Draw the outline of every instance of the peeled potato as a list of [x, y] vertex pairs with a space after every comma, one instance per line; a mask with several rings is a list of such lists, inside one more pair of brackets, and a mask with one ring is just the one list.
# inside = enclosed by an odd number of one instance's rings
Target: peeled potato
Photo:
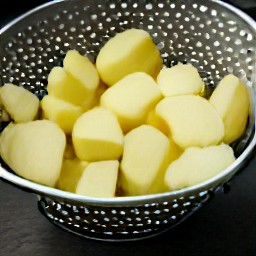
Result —
[[183, 149], [176, 144], [171, 136], [169, 137], [170, 149], [170, 162], [171, 162], [179, 158], [184, 151]]
[[85, 56], [81, 55], [78, 51], [74, 50], [69, 50], [66, 55], [63, 61], [63, 67], [55, 67], [49, 72], [47, 88], [48, 93], [73, 104], [83, 107], [84, 110], [88, 110], [91, 106], [95, 96], [95, 92], [100, 82], [98, 73], [96, 68], [92, 62]]
[[77, 158], [75, 153], [72, 141], [72, 137], [68, 135], [66, 137], [67, 142], [66, 140], [66, 145], [64, 153], [64, 158], [67, 159], [75, 159]]
[[199, 183], [207, 180], [213, 177], [222, 171], [234, 162], [235, 158], [233, 150], [229, 145], [223, 144], [212, 146], [202, 148], [196, 147], [192, 147], [185, 150], [183, 154], [175, 161], [173, 161], [167, 169], [165, 176], [165, 182], [169, 190], [176, 190], [184, 188], [195, 185]]
[[125, 195], [132, 196], [163, 192], [164, 190], [164, 174], [166, 169], [170, 162], [170, 148], [169, 139], [157, 129], [149, 125], [141, 125], [125, 135], [123, 156], [121, 162], [120, 185], [124, 191]]
[[160, 72], [157, 77], [157, 82], [159, 86], [162, 93], [165, 97], [177, 95], [192, 94], [199, 95], [204, 89], [204, 83], [197, 70], [192, 64], [183, 64], [179, 63], [178, 65], [173, 66], [169, 68], [163, 68]]
[[55, 66], [50, 72], [48, 76], [47, 90], [49, 95], [51, 95], [75, 105], [79, 106], [83, 106], [85, 105], [89, 107], [94, 97], [94, 92], [90, 92], [84, 85], [66, 72], [63, 67], [59, 67]]
[[181, 95], [179, 96], [173, 96], [167, 97], [160, 101], [156, 106], [156, 112], [159, 116], [163, 118], [170, 129], [174, 142], [180, 147], [184, 149], [193, 146], [204, 147], [217, 144], [221, 142], [223, 138], [224, 134], [224, 125], [222, 120], [220, 116], [216, 110], [209, 101], [200, 96], [192, 95]]
[[19, 123], [15, 124], [11, 123], [1, 132], [0, 154], [5, 163], [16, 173], [22, 177], [41, 184], [49, 186], [55, 186], [60, 174], [66, 142], [66, 138], [64, 133], [58, 125], [52, 121], [46, 120], [37, 120], [35, 121], [30, 121], [23, 123]]
[[110, 197], [114, 197], [116, 192], [117, 180], [118, 176], [119, 164], [119, 160], [108, 160], [106, 161], [101, 161], [89, 163], [79, 180], [75, 190], [75, 193], [82, 195], [96, 197], [103, 197], [105, 198]]
[[121, 128], [115, 115], [110, 111], [104, 108], [100, 107], [96, 107], [81, 115], [76, 121], [73, 128], [72, 135], [72, 139], [75, 152], [78, 158], [81, 160], [92, 162], [92, 161], [109, 160], [115, 160], [120, 158], [122, 154], [123, 150], [123, 134]]
[[162, 59], [159, 51], [152, 38], [149, 33], [141, 29], [130, 28], [117, 34], [108, 41], [101, 49], [97, 57], [96, 62], [96, 66], [101, 78], [106, 84], [110, 86], [114, 84], [127, 75], [136, 72], [145, 72], [155, 78], [159, 72], [162, 67]]
[[151, 76], [143, 72], [136, 72], [126, 76], [103, 93], [100, 100], [100, 105], [112, 111], [117, 116], [121, 126], [124, 132], [125, 133], [138, 126], [146, 122], [147, 117], [148, 113], [156, 104], [161, 98], [162, 100], [162, 95], [156, 83]]
[[[36, 95], [22, 87], [10, 83], [6, 83], [1, 87], [0, 91], [0, 95], [1, 101], [4, 107], [7, 112], [15, 122], [19, 123], [21, 122], [25, 122], [34, 120], [37, 116], [39, 109], [39, 100]], [[6, 120], [7, 116], [5, 116]]]
[[167, 136], [171, 135], [170, 134], [170, 131], [168, 126], [164, 120], [157, 114], [155, 108], [152, 108], [148, 113], [147, 117], [146, 124], [150, 125], [156, 128], [166, 135]]
[[233, 74], [229, 74], [224, 77], [220, 82], [217, 87], [213, 92], [209, 100], [210, 102], [216, 109], [222, 118], [224, 123], [225, 129], [225, 133], [223, 141], [228, 144], [239, 138], [244, 132], [246, 127], [247, 121], [249, 115], [249, 111], [250, 101], [248, 91], [245, 84], [237, 77]]
[[7, 122], [11, 121], [10, 115], [9, 115], [5, 109], [0, 109], [0, 123], [3, 122]]
[[88, 164], [88, 162], [82, 161], [76, 158], [72, 159], [64, 159], [62, 165], [60, 176], [57, 183], [57, 188], [60, 189], [71, 192], [75, 193], [76, 187], [78, 182], [81, 177], [83, 172]]
[[[3, 122], [7, 122], [11, 120], [11, 118], [9, 114], [6, 110], [2, 103], [1, 98], [1, 96], [0, 97], [0, 123]], [[1, 94], [1, 90], [0, 89], [0, 94]]]
[[82, 108], [79, 106], [74, 105], [66, 101], [59, 99], [54, 96], [50, 95], [45, 95], [41, 101], [41, 106], [43, 118], [51, 120], [57, 123], [63, 130], [66, 134], [71, 134], [72, 132], [73, 126], [78, 117], [83, 114]]
[[[100, 82], [100, 78], [98, 72], [98, 71], [95, 66], [87, 56], [82, 55], [76, 50], [69, 50], [66, 54], [66, 55], [63, 61], [63, 66], [65, 71], [71, 76], [84, 86], [84, 99], [88, 98], [93, 100], [94, 95], [96, 90], [98, 87]], [[83, 106], [87, 109], [89, 104], [87, 103], [89, 102], [83, 102]], [[82, 97], [82, 95], [79, 96]]]
[[96, 90], [94, 98], [91, 104], [91, 108], [95, 107], [100, 105], [100, 99], [103, 93], [109, 88], [106, 84], [101, 81], [99, 85]]

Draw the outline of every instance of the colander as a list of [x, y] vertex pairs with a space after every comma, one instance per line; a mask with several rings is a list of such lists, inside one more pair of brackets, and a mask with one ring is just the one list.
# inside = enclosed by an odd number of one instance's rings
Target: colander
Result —
[[134, 0], [123, 1], [117, 0], [60, 0], [46, 3], [24, 14], [1, 29], [0, 34], [0, 74], [1, 84], [12, 83], [22, 86], [31, 91], [41, 99], [46, 93], [47, 77], [51, 69], [55, 66], [60, 66], [66, 53], [70, 49], [76, 49], [82, 54], [86, 55], [94, 62], [101, 47], [112, 37], [117, 33], [129, 28], [140, 28], [149, 32], [160, 51], [165, 65], [169, 67], [179, 63], [192, 63], [198, 70], [206, 85], [208, 96], [220, 81], [227, 73], [233, 73], [245, 82], [250, 93], [251, 106], [249, 119], [245, 134], [240, 140], [232, 144], [237, 158], [234, 163], [218, 175], [202, 183], [183, 189], [165, 193], [140, 196], [108, 198], [95, 198], [78, 195], [35, 183], [18, 176], [1, 160], [0, 175], [1, 179], [30, 193], [36, 194], [40, 212], [48, 218], [51, 222], [68, 231], [83, 237], [108, 241], [126, 241], [147, 238], [161, 233], [173, 227], [183, 221], [209, 201], [216, 193], [220, 189], [234, 178], [243, 169], [250, 158], [256, 143], [255, 130], [255, 83], [256, 23], [247, 15], [238, 9], [226, 3], [216, 0], [162, 0], [158, 1]]

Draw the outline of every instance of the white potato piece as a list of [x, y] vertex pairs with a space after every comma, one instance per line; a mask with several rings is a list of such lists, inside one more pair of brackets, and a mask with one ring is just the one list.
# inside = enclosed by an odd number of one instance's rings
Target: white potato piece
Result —
[[229, 144], [239, 138], [244, 133], [246, 126], [249, 114], [250, 100], [248, 90], [245, 84], [239, 78], [232, 74], [229, 74], [224, 77], [213, 92], [209, 100], [211, 104], [215, 107], [222, 118], [224, 123], [225, 129], [225, 134], [223, 140], [225, 143]]
[[63, 156], [66, 143], [66, 138], [64, 133], [56, 123], [48, 120], [36, 120], [34, 121], [29, 121], [25, 123], [17, 123], [15, 124], [11, 123], [5, 128], [1, 134], [0, 153], [2, 158], [5, 162], [15, 173], [24, 178], [41, 184], [54, 187], [59, 177], [61, 169]]
[[169, 68], [163, 68], [157, 77], [157, 82], [159, 86], [162, 93], [165, 97], [177, 95], [192, 94], [199, 95], [204, 89], [204, 83], [198, 72], [197, 68], [190, 64], [184, 64], [180, 63], [176, 65]]
[[42, 114], [43, 118], [56, 122], [63, 130], [66, 134], [71, 134], [72, 132], [73, 126], [78, 117], [82, 115], [83, 112], [81, 107], [79, 106], [74, 105], [68, 102], [55, 97], [55, 96], [51, 95], [48, 95], [44, 96], [40, 103], [42, 111]]
[[140, 29], [130, 28], [118, 33], [107, 42], [101, 49], [96, 60], [96, 67], [99, 73], [101, 78], [106, 84], [110, 86], [114, 84], [127, 75], [136, 72], [144, 72], [150, 75], [155, 78], [161, 69], [163, 65], [161, 56], [159, 51], [151, 36], [147, 31]]
[[222, 141], [224, 134], [224, 125], [222, 120], [220, 116], [217, 111], [209, 101], [200, 96], [194, 95], [180, 95], [178, 96], [173, 96], [167, 97], [160, 101], [156, 106], [156, 112], [159, 116], [163, 118], [169, 127], [174, 141], [178, 146], [184, 149], [193, 146], [204, 147], [212, 145], [217, 145]]
[[165, 176], [165, 183], [169, 190], [176, 190], [192, 186], [200, 183], [214, 177], [214, 176], [223, 171], [230, 165], [235, 161], [235, 158], [233, 150], [229, 145], [225, 144], [218, 145], [202, 148], [196, 147], [187, 148], [184, 152], [177, 160], [173, 161], [167, 169]]
[[94, 197], [100, 197], [104, 198], [115, 197], [117, 183], [119, 168], [119, 160], [107, 160], [105, 161], [101, 161], [89, 163], [79, 180], [75, 191], [77, 194]]
[[124, 132], [125, 133], [146, 122], [147, 116], [149, 111], [162, 99], [162, 95], [156, 83], [152, 77], [147, 74], [143, 72], [136, 72], [126, 76], [103, 93], [100, 100], [100, 105], [112, 111], [118, 118], [120, 124]]
[[81, 115], [76, 121], [73, 128], [72, 135], [72, 139], [75, 152], [78, 158], [82, 160], [92, 162], [92, 161], [109, 160], [115, 160], [120, 158], [122, 154], [123, 150], [123, 133], [119, 124], [117, 118], [111, 111], [106, 109], [102, 107], [96, 107]]
[[39, 101], [38, 97], [31, 92], [24, 88], [11, 83], [6, 83], [1, 87], [0, 91], [0, 95], [1, 101], [5, 109], [12, 119], [17, 123], [31, 121], [35, 119], [37, 117], [39, 109]]
[[164, 174], [166, 169], [170, 163], [171, 156], [170, 155], [170, 145], [168, 137], [167, 137], [157, 129], [149, 125], [141, 125], [125, 135], [123, 156], [121, 161], [120, 176], [120, 185], [126, 195], [131, 196], [151, 194], [160, 192], [164, 192]]

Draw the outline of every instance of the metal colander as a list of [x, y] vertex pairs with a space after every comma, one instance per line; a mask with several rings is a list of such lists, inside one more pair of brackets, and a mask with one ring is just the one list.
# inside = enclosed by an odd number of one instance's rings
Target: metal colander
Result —
[[183, 221], [207, 202], [216, 192], [220, 188], [229, 181], [242, 169], [252, 153], [256, 140], [254, 129], [255, 122], [254, 97], [255, 89], [256, 23], [244, 13], [225, 3], [215, 0], [164, 0], [156, 1], [136, 0], [121, 1], [80, 0], [61, 0], [50, 2], [34, 9], [5, 26], [0, 32], [0, 74], [1, 84], [10, 82], [26, 88], [36, 94], [41, 99], [46, 93], [47, 77], [52, 67], [61, 65], [66, 52], [70, 49], [76, 49], [81, 53], [88, 56], [94, 62], [101, 47], [116, 33], [132, 27], [144, 29], [150, 33], [161, 53], [165, 65], [169, 67], [179, 62], [190, 63], [197, 67], [201, 76], [205, 82], [209, 96], [224, 74], [232, 73], [238, 76], [246, 83], [251, 94], [251, 108], [249, 120], [245, 135], [237, 142], [232, 145], [235, 151], [237, 159], [232, 165], [215, 177], [195, 186], [180, 190], [166, 193], [142, 196], [109, 198], [94, 198], [82, 196], [41, 185], [24, 179], [16, 175], [1, 161], [0, 177], [6, 181], [37, 196], [39, 208], [44, 215], [51, 221], [62, 228], [79, 235], [96, 239], [116, 241], [124, 240], [141, 239], [158, 234], [174, 226]]

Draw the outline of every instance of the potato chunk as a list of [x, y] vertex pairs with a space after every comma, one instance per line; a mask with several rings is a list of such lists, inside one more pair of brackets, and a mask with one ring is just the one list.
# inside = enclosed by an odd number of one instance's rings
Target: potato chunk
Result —
[[176, 190], [184, 188], [195, 185], [199, 183], [207, 180], [213, 177], [222, 171], [234, 162], [235, 158], [233, 150], [229, 145], [223, 144], [207, 147], [203, 148], [193, 147], [186, 149], [182, 155], [176, 160], [171, 163], [166, 172], [165, 177], [165, 182], [169, 190]]
[[37, 116], [39, 108], [39, 100], [36, 95], [22, 87], [10, 83], [6, 83], [1, 87], [0, 91], [0, 95], [1, 101], [4, 107], [7, 112], [15, 122], [19, 123], [21, 122], [25, 122], [34, 120]]
[[66, 142], [65, 134], [57, 124], [48, 120], [38, 120], [34, 121], [29, 121], [25, 123], [19, 123], [15, 124], [11, 123], [5, 128], [1, 134], [0, 152], [1, 156], [7, 165], [16, 173], [22, 177], [35, 182], [49, 186], [55, 186], [56, 183], [60, 174]]
[[[11, 121], [11, 118], [9, 114], [5, 108], [2, 103], [1, 96], [2, 95], [0, 95], [0, 123], [3, 122], [7, 122]], [[0, 88], [0, 94], [1, 94], [1, 90]]]
[[62, 128], [66, 135], [67, 134], [71, 134], [72, 132], [73, 126], [78, 117], [83, 114], [82, 108], [78, 106], [72, 104], [66, 101], [59, 99], [54, 96], [50, 95], [46, 95], [41, 101], [41, 106], [43, 118], [51, 120], [55, 122]]
[[89, 161], [112, 160], [119, 159], [122, 154], [123, 150], [123, 134], [121, 128], [119, 124], [116, 116], [110, 111], [104, 108], [100, 107], [96, 107], [81, 115], [77, 120], [74, 125], [72, 133], [72, 139], [75, 152], [78, 158], [85, 161]]
[[96, 66], [101, 78], [106, 84], [110, 86], [114, 84], [125, 76], [134, 72], [145, 72], [154, 77], [155, 78], [159, 72], [162, 67], [162, 59], [159, 51], [152, 38], [149, 33], [141, 29], [130, 28], [117, 34], [108, 41], [101, 49], [96, 60]]
[[48, 79], [47, 89], [48, 93], [71, 103], [75, 105], [82, 106], [84, 110], [88, 110], [91, 106], [93, 99], [94, 101], [95, 92], [100, 82], [98, 73], [96, 68], [93, 63], [89, 60], [87, 56], [81, 55], [78, 51], [74, 50], [69, 50], [66, 55], [63, 61], [63, 67], [54, 67], [49, 74]]
[[119, 165], [119, 160], [108, 160], [106, 161], [101, 161], [89, 163], [78, 182], [75, 192], [78, 194], [87, 196], [107, 198], [115, 196], [118, 175]]
[[94, 92], [90, 92], [85, 86], [66, 72], [63, 67], [59, 67], [55, 66], [50, 72], [48, 78], [47, 90], [49, 95], [51, 95], [75, 105], [80, 106], [85, 106], [85, 110], [89, 108], [91, 103], [93, 100], [94, 96]]
[[146, 124], [151, 125], [159, 130], [167, 136], [171, 135], [170, 134], [170, 130], [169, 127], [163, 119], [156, 113], [156, 109], [154, 107], [153, 109], [149, 111], [147, 117]]
[[76, 158], [72, 159], [64, 159], [63, 162], [61, 170], [60, 176], [57, 183], [57, 188], [60, 189], [74, 193], [75, 193], [76, 187], [78, 182], [81, 177], [83, 172], [87, 166], [89, 162], [82, 161]]
[[192, 94], [200, 94], [204, 89], [204, 83], [197, 70], [192, 64], [183, 64], [179, 64], [168, 68], [163, 68], [157, 77], [157, 82], [159, 86], [162, 93], [165, 97], [177, 95]]
[[101, 106], [105, 107], [115, 113], [119, 121], [122, 128], [125, 133], [138, 126], [146, 122], [148, 111], [153, 108], [160, 99], [162, 99], [162, 95], [157, 85], [151, 76], [143, 72], [137, 72], [132, 74], [128, 75], [122, 79], [114, 85], [106, 90], [102, 95], [100, 101]]
[[63, 66], [65, 71], [83, 85], [86, 90], [90, 93], [94, 93], [97, 88], [98, 87], [100, 82], [100, 78], [97, 70], [96, 67], [88, 57], [80, 54], [77, 50], [69, 50], [66, 54], [66, 55], [63, 61]]
[[164, 174], [166, 169], [170, 162], [170, 148], [169, 139], [157, 129], [149, 125], [141, 125], [126, 134], [124, 142], [124, 149], [123, 156], [121, 161], [120, 184], [125, 194], [129, 196], [144, 195], [153, 193], [164, 192]]
[[173, 96], [167, 97], [160, 101], [156, 106], [156, 113], [165, 120], [170, 129], [173, 139], [178, 146], [184, 149], [190, 147], [194, 146], [203, 147], [217, 144], [221, 142], [223, 138], [224, 134], [224, 125], [220, 116], [217, 112], [215, 108], [209, 103], [209, 101], [200, 96], [192, 95], [182, 95], [178, 96]]
[[245, 84], [237, 77], [232, 74], [228, 74], [220, 82], [217, 87], [213, 92], [209, 100], [212, 105], [216, 108], [218, 112], [221, 116], [223, 120], [225, 128], [225, 133], [223, 141], [228, 144], [239, 138], [243, 134], [245, 130], [249, 114], [249, 109], [250, 103], [249, 94]]

